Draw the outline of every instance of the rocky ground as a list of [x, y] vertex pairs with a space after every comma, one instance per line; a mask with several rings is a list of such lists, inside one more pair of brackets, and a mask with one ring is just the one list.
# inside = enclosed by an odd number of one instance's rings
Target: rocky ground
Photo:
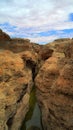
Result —
[[38, 103], [39, 104], [42, 115], [42, 119], [43, 129], [46, 130], [73, 130], [73, 39], [59, 39], [54, 41], [54, 42], [44, 45], [35, 44], [30, 42], [30, 40], [26, 39], [12, 39], [5, 33], [0, 30], [0, 130], [19, 130], [21, 126], [23, 119], [24, 119], [26, 114], [29, 109], [29, 103], [30, 93], [33, 86], [34, 84], [36, 88], [36, 95]]

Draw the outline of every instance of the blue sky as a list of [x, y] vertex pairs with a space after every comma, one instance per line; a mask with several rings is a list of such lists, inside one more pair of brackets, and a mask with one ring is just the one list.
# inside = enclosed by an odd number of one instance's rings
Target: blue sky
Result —
[[70, 37], [71, 39], [73, 36], [73, 0], [37, 0], [1, 0], [0, 3], [0, 28], [4, 30], [3, 31], [7, 32], [11, 37], [15, 37], [28, 38], [33, 42], [40, 43], [47, 43], [53, 41], [54, 39]]

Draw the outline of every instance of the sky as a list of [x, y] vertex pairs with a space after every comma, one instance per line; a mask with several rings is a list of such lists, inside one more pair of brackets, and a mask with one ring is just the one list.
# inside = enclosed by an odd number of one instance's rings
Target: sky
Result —
[[7, 33], [12, 37], [14, 38], [17, 37], [24, 38], [28, 38], [33, 42], [43, 44], [48, 43], [56, 39], [61, 38], [72, 38], [73, 36], [73, 0], [1, 0], [0, 3], [0, 28]]

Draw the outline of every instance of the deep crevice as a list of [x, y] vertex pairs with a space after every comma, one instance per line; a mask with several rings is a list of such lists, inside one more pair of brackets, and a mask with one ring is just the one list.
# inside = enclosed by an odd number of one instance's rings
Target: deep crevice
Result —
[[12, 129], [11, 128], [14, 116], [13, 114], [13, 116], [9, 118], [6, 124], [7, 124], [8, 128], [8, 130]]
[[[34, 130], [43, 130], [43, 125], [42, 125], [42, 118], [41, 118], [42, 114], [39, 105], [38, 106], [37, 99], [36, 99], [36, 94], [35, 91], [36, 91], [35, 86], [34, 85], [30, 94], [30, 100], [29, 100], [29, 111], [26, 114], [25, 118], [24, 118], [22, 125], [21, 125], [21, 129], [20, 130], [33, 130], [34, 129]], [[40, 122], [40, 126], [37, 125], [37, 118], [38, 118], [38, 121], [40, 117], [40, 121], [39, 122]], [[35, 121], [36, 123], [33, 123]], [[38, 117], [36, 115], [38, 115]], [[35, 109], [36, 109], [36, 112]], [[27, 123], [30, 122], [30, 123]], [[30, 125], [31, 122], [31, 125]], [[37, 108], [38, 107], [38, 109]], [[35, 115], [33, 116], [33, 115]], [[38, 109], [39, 109], [39, 110]], [[33, 121], [32, 120], [33, 120]]]
[[35, 64], [32, 60], [31, 60], [27, 60], [26, 62], [26, 66], [32, 70], [32, 78], [34, 82], [34, 79], [37, 73], [36, 74], [37, 70], [36, 72], [37, 68], [36, 62]]
[[17, 103], [21, 103], [20, 102], [23, 98], [24, 94], [26, 93], [28, 84], [26, 84], [24, 88], [23, 88], [20, 96], [18, 100], [17, 99]]

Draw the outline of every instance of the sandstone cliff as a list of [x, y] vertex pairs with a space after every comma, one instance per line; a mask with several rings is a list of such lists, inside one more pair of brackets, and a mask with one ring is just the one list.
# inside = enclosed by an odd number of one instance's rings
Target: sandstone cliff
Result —
[[[22, 53], [21, 55], [17, 54], [13, 54], [12, 52], [8, 51], [1, 51], [0, 54], [0, 130], [18, 130], [20, 127], [25, 116], [25, 115], [29, 109], [29, 100], [30, 94], [33, 84], [32, 72], [31, 63], [32, 62], [31, 57], [32, 56], [29, 52], [28, 55], [29, 58], [27, 58], [27, 53], [26, 56], [26, 60], [23, 55], [23, 60], [22, 57]], [[37, 60], [35, 53], [34, 55], [33, 64], [35, 64], [37, 63], [36, 59]], [[30, 59], [29, 63], [30, 65], [30, 69], [27, 65], [28, 59]]]
[[42, 112], [42, 119], [44, 130], [73, 130], [73, 40], [68, 40], [70, 41], [66, 41], [62, 42], [62, 41], [59, 43], [55, 41], [54, 43], [46, 45], [48, 46], [54, 50], [52, 56], [45, 61], [39, 71], [35, 80], [36, 87], [37, 89], [37, 93], [36, 91], [38, 101]]
[[26, 114], [29, 109], [29, 103], [30, 93], [33, 86], [34, 84], [36, 88], [36, 96], [38, 104], [39, 104], [42, 115], [42, 119], [43, 129], [46, 130], [73, 130], [73, 39], [59, 39], [54, 41], [54, 42], [44, 45], [35, 44], [30, 42], [30, 40], [26, 39], [22, 39], [16, 38], [18, 39], [12, 39], [6, 34], [0, 30], [0, 130], [20, 130], [21, 125], [23, 120], [24, 119]]

